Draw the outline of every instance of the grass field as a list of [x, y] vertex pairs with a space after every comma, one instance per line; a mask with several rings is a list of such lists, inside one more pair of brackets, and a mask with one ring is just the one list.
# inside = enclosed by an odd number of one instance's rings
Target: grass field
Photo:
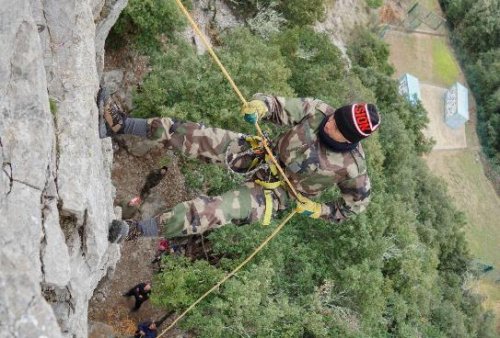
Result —
[[400, 76], [405, 73], [409, 73], [418, 77], [420, 81], [444, 87], [450, 87], [454, 82], [463, 80], [458, 63], [448, 46], [448, 43], [445, 37], [422, 34], [409, 34], [397, 31], [391, 31], [385, 34], [385, 41], [391, 45], [391, 61], [394, 65], [396, 69], [396, 76]]
[[480, 262], [494, 266], [494, 270], [483, 276], [477, 286], [477, 290], [486, 297], [485, 306], [496, 313], [497, 329], [500, 333], [500, 284], [496, 281], [500, 279], [500, 252], [499, 248], [500, 238], [500, 199], [496, 194], [490, 181], [485, 177], [477, 151], [470, 149], [465, 150], [432, 152], [427, 158], [427, 162], [431, 171], [445, 181], [456, 206], [465, 213], [468, 223], [465, 232], [472, 255]]
[[432, 172], [446, 181], [450, 194], [453, 198], [455, 205], [466, 214], [468, 224], [466, 228], [466, 235], [469, 241], [471, 251], [476, 258], [500, 268], [500, 250], [497, 250], [500, 242], [500, 199], [496, 194], [491, 183], [484, 175], [479, 156], [475, 150], [464, 150], [432, 152], [427, 158], [427, 162]]
[[448, 87], [457, 81], [460, 77], [460, 70], [456, 61], [450, 51], [444, 39], [438, 38], [431, 39], [432, 47], [433, 73], [437, 78], [438, 81]]
[[475, 150], [466, 149], [466, 150], [432, 152], [426, 159], [431, 171], [445, 180], [448, 186], [449, 193], [453, 198], [455, 205], [464, 212], [467, 218], [466, 235], [469, 242], [471, 251], [475, 257], [486, 263], [494, 265], [500, 271], [500, 250], [498, 250], [500, 241], [500, 199], [496, 194], [491, 183], [484, 175], [479, 156]]

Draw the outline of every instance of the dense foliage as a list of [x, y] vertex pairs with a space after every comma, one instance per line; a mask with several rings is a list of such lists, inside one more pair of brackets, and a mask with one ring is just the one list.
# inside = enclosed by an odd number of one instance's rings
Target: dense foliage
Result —
[[265, 11], [269, 8], [276, 8], [288, 22], [289, 26], [301, 26], [313, 24], [314, 22], [324, 19], [326, 2], [325, 0], [228, 0], [227, 3], [246, 16], [253, 16], [261, 11]]
[[[469, 255], [463, 233], [464, 216], [452, 206], [443, 184], [431, 175], [419, 156], [430, 148], [421, 130], [428, 120], [422, 106], [413, 107], [397, 94], [397, 83], [390, 78], [393, 69], [387, 64], [388, 48], [368, 32], [359, 32], [348, 52], [354, 66], [348, 71], [339, 51], [326, 38], [303, 25], [299, 27], [289, 27], [265, 40], [246, 29], [237, 29], [223, 34], [217, 52], [246, 97], [258, 91], [282, 95], [316, 96], [336, 105], [360, 99], [376, 102], [382, 114], [382, 125], [379, 132], [364, 142], [373, 189], [371, 205], [366, 212], [340, 225], [295, 216], [278, 236], [246, 267], [200, 304], [180, 323], [181, 327], [200, 337], [494, 337], [491, 314], [483, 312], [480, 298], [468, 288]], [[173, 39], [151, 58], [153, 68], [135, 97], [136, 115], [145, 116], [161, 113], [240, 131], [249, 131], [237, 113], [239, 102], [222, 76], [207, 55], [198, 56], [190, 46]], [[203, 260], [192, 262], [177, 256], [164, 258], [164, 272], [156, 276], [152, 302], [169, 309], [182, 310], [214, 284], [216, 280], [237, 266], [272, 231], [279, 220], [267, 227], [258, 224], [222, 227], [208, 236], [214, 256], [221, 258], [215, 266]], [[195, 186], [219, 194], [238, 182], [223, 181], [224, 170], [211, 168], [188, 181], [204, 182], [205, 186]], [[188, 172], [194, 172], [192, 161], [187, 161]], [[233, 2], [254, 6], [257, 1]]]
[[[184, 17], [180, 15], [180, 11], [174, 1], [156, 0], [130, 0], [125, 8], [120, 15], [120, 19], [114, 27], [110, 37], [115, 44], [121, 45], [129, 38], [134, 41], [135, 47], [144, 52], [149, 53], [160, 47], [162, 43], [173, 38], [175, 32], [183, 29], [186, 25], [186, 21]], [[182, 0], [185, 6], [190, 7], [190, 0]]]
[[479, 121], [477, 130], [482, 139], [484, 147], [486, 152], [500, 171], [500, 2], [496, 0], [466, 0], [460, 1], [440, 0], [453, 31], [453, 39], [460, 53], [462, 61], [465, 66], [467, 78], [477, 100]]

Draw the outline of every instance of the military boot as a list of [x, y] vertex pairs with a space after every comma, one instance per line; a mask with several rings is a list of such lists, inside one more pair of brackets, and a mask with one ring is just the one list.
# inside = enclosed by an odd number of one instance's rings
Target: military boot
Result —
[[129, 224], [126, 222], [122, 220], [113, 220], [108, 230], [108, 241], [112, 243], [119, 243], [124, 240], [128, 236], [130, 229]]
[[119, 243], [125, 239], [128, 240], [132, 240], [136, 239], [141, 236], [148, 237], [158, 237], [161, 232], [162, 234], [162, 227], [160, 224], [158, 217], [153, 217], [138, 222], [133, 220], [113, 220], [108, 231], [108, 241], [112, 243]]
[[99, 132], [100, 138], [105, 138], [117, 134], [123, 133], [125, 123], [127, 116], [119, 106], [109, 95], [105, 87], [101, 87], [98, 93], [97, 98], [97, 103], [99, 111]]

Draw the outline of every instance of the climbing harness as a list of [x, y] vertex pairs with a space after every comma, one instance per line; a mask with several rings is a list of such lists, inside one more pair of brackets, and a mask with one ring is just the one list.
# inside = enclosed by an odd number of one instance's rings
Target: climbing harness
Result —
[[[250, 147], [249, 149], [235, 153], [234, 152], [231, 146], [227, 147], [225, 155], [225, 163], [228, 170], [236, 174], [244, 176], [246, 178], [251, 178], [256, 172], [269, 170], [270, 168], [265, 156], [266, 152], [262, 145], [262, 138], [259, 136], [255, 136], [243, 135], [238, 141], [246, 142]], [[238, 165], [239, 162], [246, 162], [251, 158], [251, 162], [246, 169], [238, 169], [242, 165]], [[265, 134], [268, 144], [270, 142]]]
[[[271, 221], [273, 207], [272, 198], [272, 190], [282, 186], [284, 181], [280, 179], [277, 167], [272, 162], [269, 155], [262, 145], [262, 137], [258, 136], [251, 136], [245, 135], [240, 139], [245, 141], [251, 148], [234, 154], [231, 147], [227, 148], [225, 156], [225, 164], [230, 171], [236, 174], [241, 175], [248, 179], [258, 175], [261, 178], [255, 178], [254, 182], [264, 188], [265, 212], [262, 222], [263, 227], [269, 225]], [[243, 163], [247, 162], [252, 159], [246, 171], [238, 169], [238, 162]], [[267, 144], [270, 145], [270, 141], [265, 134]]]
[[[273, 176], [278, 177], [277, 181], [269, 182], [255, 179], [255, 183], [264, 187], [264, 194], [266, 203], [263, 224], [270, 223], [272, 212], [272, 190], [286, 183], [289, 192], [298, 200], [299, 195], [285, 174], [272, 152], [268, 144], [268, 141], [257, 122], [254, 123], [259, 138], [260, 144], [256, 144], [258, 139], [254, 136], [254, 140], [248, 141], [252, 147], [252, 143], [255, 145], [264, 149], [266, 153], [262, 165], [266, 165]], [[165, 334], [168, 331], [191, 310], [200, 302], [215, 290], [219, 288], [223, 283], [233, 276], [244, 266], [276, 236], [286, 224], [297, 212], [294, 210], [289, 214], [263, 242], [238, 266], [192, 304], [180, 315], [164, 330], [158, 336], [158, 338]], [[185, 7], [180, 0], [175, 0], [178, 6], [190, 23], [193, 29], [200, 38], [215, 62], [219, 67], [233, 89], [244, 105], [249, 105], [243, 96], [227, 71], [220, 61], [203, 34], [198, 27]], [[259, 170], [252, 169], [254, 174]], [[226, 165], [228, 156], [226, 152]], [[252, 154], [255, 152], [251, 148]]]

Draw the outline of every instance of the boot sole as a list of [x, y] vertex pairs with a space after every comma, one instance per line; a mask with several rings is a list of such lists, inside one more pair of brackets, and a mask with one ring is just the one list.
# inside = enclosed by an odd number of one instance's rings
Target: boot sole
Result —
[[127, 237], [129, 230], [129, 225], [125, 221], [119, 220], [113, 220], [108, 231], [108, 241], [112, 243], [118, 243], [122, 241], [123, 239]]
[[104, 112], [105, 104], [108, 100], [109, 96], [105, 87], [101, 87], [97, 95], [97, 103], [99, 114], [99, 135], [101, 139], [106, 138], [110, 136], [107, 129], [106, 124], [104, 117]]

